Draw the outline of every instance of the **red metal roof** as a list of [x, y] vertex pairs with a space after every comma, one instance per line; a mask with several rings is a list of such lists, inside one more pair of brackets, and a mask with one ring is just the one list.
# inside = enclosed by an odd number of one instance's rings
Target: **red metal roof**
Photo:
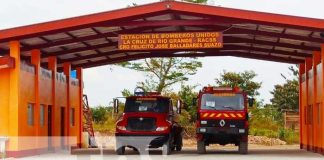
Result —
[[[8, 53], [8, 42], [14, 40], [20, 40], [22, 47], [22, 56], [28, 58], [30, 55], [29, 51], [33, 49], [41, 49], [42, 53], [42, 62], [46, 62], [48, 56], [58, 56], [58, 67], [61, 67], [63, 62], [71, 62], [73, 68], [78, 67], [82, 67], [86, 68], [132, 60], [153, 57], [193, 57], [216, 56], [234, 56], [289, 63], [302, 63], [306, 57], [311, 57], [314, 51], [320, 51], [320, 46], [324, 43], [324, 39], [320, 38], [320, 33], [324, 31], [324, 20], [258, 12], [181, 2], [171, 1], [165, 1], [156, 3], [105, 12], [49, 22], [3, 30], [0, 30], [0, 54], [4, 54]], [[194, 50], [197, 52], [186, 52], [190, 50], [156, 50], [152, 51], [144, 50], [136, 51], [118, 50], [117, 42], [119, 33], [129, 33], [186, 32], [193, 31], [218, 31], [223, 32], [224, 38], [224, 47], [221, 49], [206, 49]]]

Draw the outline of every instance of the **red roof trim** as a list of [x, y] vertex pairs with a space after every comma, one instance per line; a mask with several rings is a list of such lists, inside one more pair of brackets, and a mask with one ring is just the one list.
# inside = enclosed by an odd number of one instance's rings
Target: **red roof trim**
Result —
[[204, 5], [200, 5], [189, 3], [171, 1], [173, 2], [166, 1], [164, 2], [160, 2], [134, 7], [116, 10], [94, 14], [71, 18], [49, 22], [31, 25], [9, 29], [4, 30], [0, 30], [0, 42], [18, 39], [22, 37], [31, 37], [38, 34], [49, 34], [59, 32], [66, 30], [70, 30], [110, 21], [111, 22], [118, 19], [128, 18], [141, 15], [170, 10], [194, 13], [195, 14], [199, 14], [238, 19], [248, 22], [258, 22], [263, 24], [267, 24], [276, 25], [287, 27], [305, 29], [309, 29], [319, 31], [324, 31], [324, 20], [322, 19], [307, 18], [292, 16], [283, 15], [268, 13], [227, 8]]

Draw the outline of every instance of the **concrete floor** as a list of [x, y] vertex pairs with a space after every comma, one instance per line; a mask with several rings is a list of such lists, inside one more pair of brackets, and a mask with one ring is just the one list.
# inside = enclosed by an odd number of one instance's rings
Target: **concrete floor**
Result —
[[173, 154], [168, 156], [162, 156], [160, 150], [153, 150], [149, 151], [149, 154], [141, 155], [137, 152], [131, 150], [127, 150], [125, 156], [121, 156], [115, 155], [114, 149], [96, 150], [90, 151], [94, 155], [89, 155], [89, 153], [82, 152], [84, 155], [72, 155], [68, 152], [55, 153], [36, 156], [23, 158], [18, 160], [32, 160], [36, 159], [49, 160], [86, 160], [143, 160], [166, 160], [170, 159], [175, 160], [213, 160], [217, 159], [222, 160], [254, 160], [252, 159], [261, 160], [275, 159], [277, 160], [298, 159], [302, 160], [306, 159], [319, 160], [324, 160], [324, 156], [316, 153], [308, 152], [304, 150], [300, 150], [297, 146], [274, 146], [270, 147], [264, 146], [259, 146], [255, 145], [250, 147], [248, 155], [241, 155], [237, 153], [237, 149], [234, 147], [219, 147], [215, 148], [215, 147], [207, 149], [207, 154], [202, 155], [196, 154], [196, 149], [192, 147], [188, 148], [184, 148], [184, 150], [180, 152], [173, 152]]

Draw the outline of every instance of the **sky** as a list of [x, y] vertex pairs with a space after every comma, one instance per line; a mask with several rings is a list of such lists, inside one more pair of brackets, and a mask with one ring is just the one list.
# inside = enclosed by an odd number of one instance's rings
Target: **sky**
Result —
[[[160, 1], [158, 0], [27, 0], [12, 0], [1, 2], [0, 9], [0, 29], [10, 28], [20, 26], [49, 21], [100, 12], [123, 8], [133, 3], [140, 4], [150, 3]], [[264, 100], [264, 103], [268, 103], [272, 96], [270, 92], [276, 84], [282, 84], [285, 80], [280, 76], [281, 72], [289, 78], [289, 72], [288, 68], [290, 64], [272, 62], [232, 57], [210, 57], [208, 58], [198, 58], [203, 62], [203, 67], [199, 69], [196, 75], [190, 76], [190, 80], [184, 84], [198, 85], [197, 90], [206, 85], [214, 85], [216, 77], [225, 70], [228, 71], [241, 72], [245, 70], [251, 70], [257, 73], [256, 81], [262, 82], [262, 86], [260, 90], [259, 100]], [[90, 106], [105, 105], [109, 105], [113, 98], [121, 95], [121, 91], [126, 88], [132, 91], [136, 87], [136, 83], [145, 79], [145, 74], [143, 73], [115, 66], [103, 66], [84, 70], [84, 85], [85, 83], [84, 93], [88, 95]], [[225, 7], [274, 13], [307, 17], [324, 19], [324, 13], [323, 8], [324, 4], [323, 0], [239, 0], [210, 0], [207, 4]], [[179, 85], [175, 85], [172, 90], [176, 91], [179, 90]]]

